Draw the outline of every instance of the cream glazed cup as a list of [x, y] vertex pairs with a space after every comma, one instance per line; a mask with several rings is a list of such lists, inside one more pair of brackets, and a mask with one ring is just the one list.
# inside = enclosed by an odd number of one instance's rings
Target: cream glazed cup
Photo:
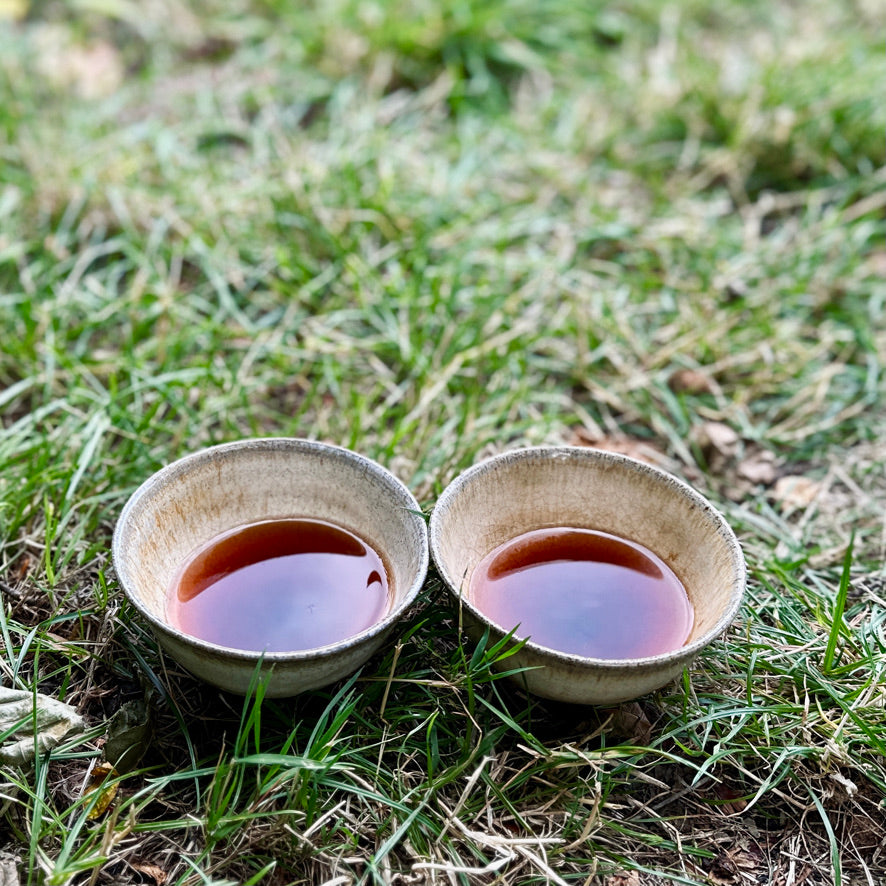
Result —
[[[473, 603], [468, 592], [473, 572], [483, 558], [503, 543], [532, 530], [566, 526], [606, 532], [638, 543], [663, 559], [683, 584], [694, 611], [694, 622], [685, 645], [664, 653], [641, 658], [605, 659], [571, 654], [534, 643], [530, 637], [518, 651], [504, 662], [507, 669], [524, 668], [515, 678], [531, 693], [562, 702], [606, 705], [640, 697], [670, 682], [734, 620], [744, 597], [747, 571], [740, 545], [725, 519], [703, 496], [681, 480], [661, 470], [625, 456], [585, 447], [539, 447], [507, 451], [469, 468], [448, 485], [437, 502], [430, 519], [430, 547], [437, 570], [462, 612], [468, 633], [475, 640], [488, 630], [494, 641], [506, 636], [513, 626], [496, 624]], [[523, 639], [518, 628], [514, 638]]]
[[[331, 683], [354, 672], [380, 648], [406, 609], [415, 599], [425, 579], [428, 563], [427, 526], [415, 499], [403, 483], [376, 462], [344, 448], [297, 438], [256, 438], [218, 445], [190, 454], [162, 468], [139, 487], [124, 506], [113, 535], [112, 552], [115, 571], [126, 596], [149, 624], [161, 647], [188, 670], [221, 689], [246, 694], [259, 669], [266, 682], [267, 696], [289, 696]], [[166, 611], [169, 589], [181, 565], [195, 551], [228, 530], [250, 523], [280, 518], [300, 518], [325, 521], [350, 530], [380, 554], [388, 572], [388, 605], [380, 619], [363, 631], [341, 641], [312, 649], [262, 653], [216, 645], [185, 633], [169, 622]]]

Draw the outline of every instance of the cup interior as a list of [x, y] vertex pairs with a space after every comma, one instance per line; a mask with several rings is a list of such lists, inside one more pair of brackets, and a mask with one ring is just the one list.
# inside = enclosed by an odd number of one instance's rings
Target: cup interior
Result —
[[192, 552], [230, 529], [258, 521], [283, 518], [303, 518], [333, 522], [359, 536], [381, 555], [388, 572], [389, 601], [386, 613], [368, 632], [391, 621], [417, 594], [428, 563], [424, 523], [415, 500], [403, 484], [374, 462], [350, 451], [310, 441], [274, 437], [221, 445], [190, 455], [162, 469], [138, 489], [123, 510], [114, 535], [115, 570], [134, 604], [151, 620], [171, 630], [165, 613], [169, 590], [177, 571]]
[[467, 597], [473, 570], [489, 551], [523, 533], [548, 527], [567, 526], [607, 532], [641, 544], [663, 559], [682, 581], [694, 610], [694, 623], [684, 648], [703, 645], [725, 628], [735, 615], [744, 591], [745, 567], [738, 541], [720, 514], [699, 494], [671, 475], [623, 456], [590, 449], [563, 447], [516, 450], [479, 464], [462, 474], [443, 492], [431, 517], [431, 548], [437, 567], [447, 584], [478, 617], [489, 620]]

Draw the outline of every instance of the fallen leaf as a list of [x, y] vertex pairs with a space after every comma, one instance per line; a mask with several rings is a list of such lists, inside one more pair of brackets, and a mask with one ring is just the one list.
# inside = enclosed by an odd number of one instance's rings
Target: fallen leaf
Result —
[[728, 854], [724, 852], [719, 852], [716, 857], [711, 868], [709, 875], [712, 881], [719, 886], [728, 886], [726, 885], [740, 882], [740, 875], [738, 869]]
[[24, 766], [33, 761], [36, 753], [42, 753], [54, 747], [66, 737], [84, 729], [84, 721], [74, 708], [50, 696], [0, 686], [0, 734], [3, 738], [0, 747], [0, 763], [15, 766]]
[[744, 871], [758, 870], [763, 867], [765, 863], [762, 853], [757, 849], [751, 846], [746, 848], [737, 848], [730, 853], [733, 860], [737, 868]]
[[704, 456], [708, 473], [717, 480], [721, 492], [733, 501], [740, 501], [755, 493], [757, 485], [771, 486], [778, 476], [778, 466], [775, 454], [754, 443], [743, 441], [737, 432], [725, 423], [709, 421], [693, 429], [693, 438]]
[[736, 471], [739, 476], [754, 484], [768, 486], [775, 482], [777, 475], [776, 459], [774, 453], [766, 450], [757, 450], [737, 464]]
[[821, 490], [823, 484], [801, 475], [788, 475], [779, 478], [775, 484], [772, 494], [773, 499], [780, 505], [783, 512], [792, 512], [796, 510], [804, 509], [811, 505]]
[[740, 441], [739, 435], [726, 423], [709, 421], [702, 424], [697, 434], [697, 440], [703, 451], [707, 456], [712, 451], [728, 458], [734, 457], [738, 452]]
[[675, 393], [685, 393], [695, 395], [714, 393], [716, 388], [715, 384], [709, 375], [702, 371], [697, 369], [684, 368], [674, 371], [668, 378], [668, 387]]
[[663, 450], [653, 441], [626, 436], [618, 436], [596, 435], [581, 427], [573, 430], [572, 437], [567, 441], [569, 445], [590, 447], [627, 456], [660, 467], [669, 465], [670, 460]]
[[606, 878], [605, 882], [605, 886], [641, 886], [640, 874], [636, 871], [629, 872], [620, 872]]
[[640, 746], [648, 746], [652, 739], [652, 725], [638, 702], [630, 702], [611, 710], [606, 731], [614, 734], [628, 743]]
[[[712, 477], [726, 477], [734, 474], [734, 464], [741, 447], [741, 438], [729, 425], [721, 422], [708, 421], [692, 429], [692, 437], [702, 454], [707, 470]], [[734, 497], [736, 490], [733, 475], [732, 482], [725, 491], [730, 497]]]
[[117, 795], [119, 782], [113, 780], [110, 784], [106, 784], [109, 778], [115, 778], [118, 774], [112, 765], [106, 763], [98, 763], [91, 771], [89, 781], [83, 791], [84, 799], [98, 791], [98, 796], [87, 817], [91, 820], [97, 819], [105, 813]]
[[717, 784], [713, 790], [719, 802], [718, 807], [727, 815], [731, 815], [743, 811], [747, 804], [742, 791], [727, 786], [722, 784]]
[[149, 709], [146, 703], [140, 699], [124, 703], [114, 714], [109, 722], [107, 739], [104, 748], [104, 758], [120, 772], [128, 772], [134, 769], [145, 753], [151, 737]]
[[152, 864], [132, 863], [131, 867], [135, 870], [143, 874], [152, 878], [157, 886], [164, 886], [168, 878], [168, 874], [163, 869], [156, 865]]
[[760, 851], [751, 846], [736, 845], [727, 850], [719, 852], [714, 860], [709, 874], [712, 881], [723, 886], [727, 884], [750, 882], [761, 882], [759, 875], [764, 874], [768, 882], [768, 868]]

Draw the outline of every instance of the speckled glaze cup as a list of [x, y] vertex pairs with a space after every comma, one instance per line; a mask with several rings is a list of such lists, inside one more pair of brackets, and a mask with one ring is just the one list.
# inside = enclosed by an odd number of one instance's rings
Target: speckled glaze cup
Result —
[[[516, 676], [528, 691], [543, 697], [570, 703], [612, 704], [642, 696], [672, 680], [733, 621], [743, 599], [746, 581], [746, 568], [740, 545], [722, 515], [694, 489], [670, 474], [630, 458], [586, 447], [542, 447], [509, 451], [469, 468], [454, 480], [441, 494], [430, 519], [430, 546], [437, 569], [462, 610], [467, 631], [476, 639], [487, 629], [496, 641], [514, 627], [495, 624], [469, 600], [468, 591], [473, 570], [488, 552], [520, 534], [545, 527], [568, 526], [608, 532], [640, 543], [663, 559], [683, 583], [695, 612], [694, 624], [686, 645], [669, 652], [636, 659], [599, 659], [570, 654], [536, 644], [530, 638], [516, 654], [506, 659], [507, 669], [528, 668]], [[557, 606], [555, 590], [550, 605]]]
[[[166, 466], [143, 483], [126, 503], [116, 526], [112, 546], [115, 570], [126, 595], [149, 624], [163, 649], [192, 673], [221, 688], [245, 695], [261, 661], [262, 676], [267, 675], [267, 696], [288, 696], [327, 684], [354, 672], [381, 646], [406, 608], [413, 602], [424, 581], [428, 564], [427, 528], [416, 501], [404, 484], [374, 461], [346, 449], [307, 440], [288, 438], [249, 439], [207, 448]], [[329, 521], [352, 531], [382, 555], [388, 569], [390, 601], [384, 616], [369, 628], [338, 643], [312, 649], [262, 654], [215, 645], [184, 633], [167, 622], [166, 605], [170, 584], [180, 566], [193, 551], [228, 529], [256, 521], [292, 517]]]

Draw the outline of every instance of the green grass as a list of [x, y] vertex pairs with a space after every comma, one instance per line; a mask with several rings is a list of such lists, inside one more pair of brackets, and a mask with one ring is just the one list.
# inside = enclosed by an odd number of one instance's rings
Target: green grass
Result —
[[[34, 3], [22, 20], [0, 20], [0, 680], [73, 703], [90, 727], [24, 771], [4, 771], [0, 864], [15, 863], [22, 883], [289, 884], [331, 882], [691, 884], [880, 882], [884, 877], [884, 617], [886, 159], [881, 11], [871, 2], [544, 4], [524, 0], [294, 4], [273, 0]], [[492, 670], [500, 651], [460, 637], [456, 613], [433, 573], [392, 643], [350, 680], [288, 701], [227, 696], [199, 683], [162, 654], [118, 587], [108, 553], [113, 524], [127, 496], [157, 467], [205, 445], [252, 435], [298, 435], [351, 446], [393, 469], [427, 508], [458, 470], [511, 445], [574, 441], [638, 445], [714, 500], [741, 537], [751, 572], [748, 601], [737, 624], [679, 682], [616, 710], [572, 708], [525, 696]], [[108, 812], [90, 818], [97, 795], [82, 792], [115, 713], [132, 701], [146, 704], [151, 737]], [[748, 458], [773, 452], [779, 476], [814, 481], [816, 497], [792, 501], [781, 484], [742, 478]], [[741, 440], [722, 458], [704, 444], [708, 422], [727, 423]], [[698, 369], [706, 384], [686, 391], [674, 373]]]

